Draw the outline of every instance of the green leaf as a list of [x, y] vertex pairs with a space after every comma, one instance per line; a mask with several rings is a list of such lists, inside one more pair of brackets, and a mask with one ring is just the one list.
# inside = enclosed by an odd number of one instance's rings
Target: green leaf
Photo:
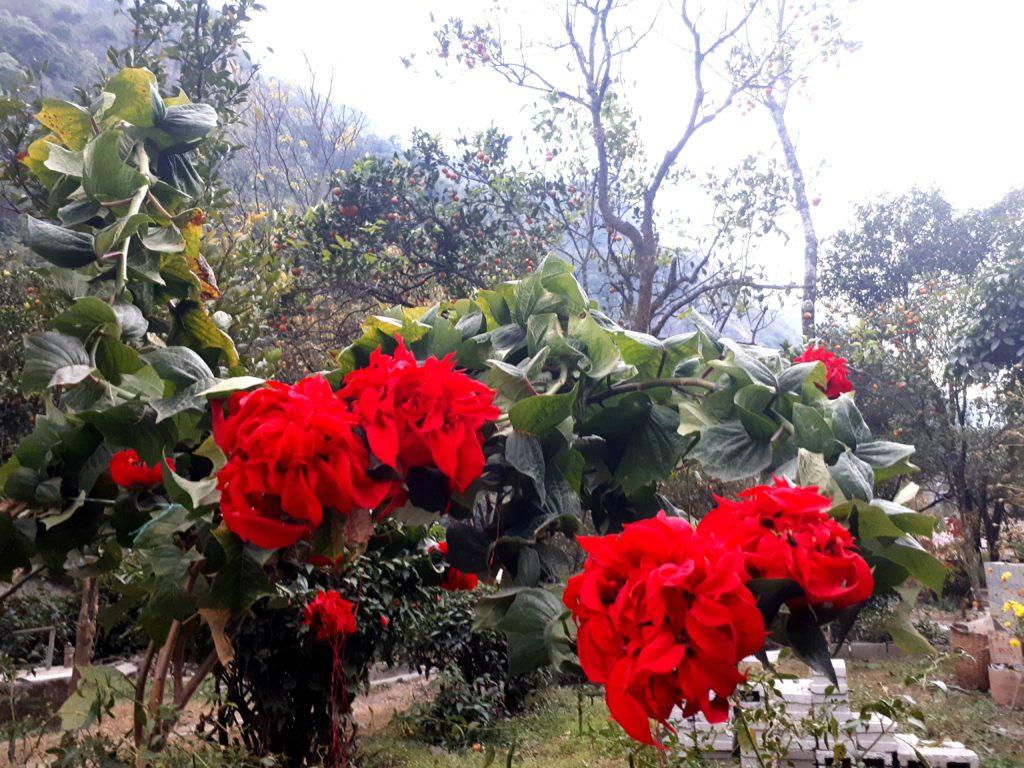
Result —
[[621, 359], [619, 351], [611, 334], [595, 322], [592, 316], [588, 313], [581, 317], [573, 316], [569, 323], [569, 336], [582, 342], [585, 346], [586, 354], [589, 359], [589, 364], [581, 367], [588, 377], [595, 379], [602, 379], [616, 369]]
[[120, 146], [124, 135], [120, 130], [109, 129], [104, 131], [90, 141], [84, 149], [84, 173], [82, 183], [83, 188], [88, 197], [99, 202], [112, 202], [129, 199], [141, 188], [148, 184], [147, 179], [139, 172], [125, 163], [120, 154]]
[[509, 416], [512, 426], [519, 431], [533, 435], [542, 436], [554, 429], [571, 416], [576, 397], [576, 390], [565, 393], [550, 395], [537, 395], [529, 397], [514, 404], [509, 411]]
[[258, 600], [273, 593], [273, 589], [262, 566], [255, 562], [243, 551], [228, 560], [215, 576], [208, 595], [202, 602], [203, 608], [226, 609], [235, 617], [241, 616]]
[[873, 441], [858, 444], [855, 452], [858, 458], [864, 461], [873, 468], [875, 483], [883, 482], [888, 479], [903, 474], [908, 474], [918, 469], [907, 460], [915, 451], [915, 446], [885, 441]]
[[53, 319], [52, 324], [57, 331], [73, 336], [85, 342], [96, 333], [116, 338], [120, 337], [120, 327], [117, 316], [111, 305], [93, 296], [87, 296], [78, 300], [68, 309]]
[[137, 234], [141, 228], [147, 227], [153, 220], [147, 214], [140, 213], [117, 219], [114, 223], [98, 231], [95, 236], [94, 245], [94, 250], [97, 256], [101, 256], [105, 254], [114, 252], [126, 239]]
[[212, 399], [221, 399], [229, 396], [235, 392], [250, 389], [261, 386], [266, 383], [264, 379], [252, 376], [239, 376], [222, 380], [212, 386], [202, 390], [197, 394]]
[[509, 675], [520, 675], [548, 665], [551, 661], [551, 654], [546, 641], [547, 628], [553, 622], [559, 620], [565, 609], [559, 596], [547, 590], [539, 588], [527, 588], [516, 594], [510, 606], [498, 623], [497, 629], [505, 633], [508, 640]]
[[27, 223], [26, 246], [38, 255], [61, 268], [76, 269], [92, 264], [95, 260], [93, 236], [57, 226], [28, 216]]
[[911, 537], [903, 537], [887, 545], [878, 541], [864, 543], [864, 547], [872, 554], [901, 566], [914, 578], [937, 593], [941, 595], [947, 571], [946, 567]]
[[124, 673], [113, 667], [92, 665], [78, 668], [78, 681], [74, 691], [59, 709], [58, 714], [61, 720], [61, 730], [66, 732], [86, 729], [106, 718], [114, 718], [114, 706], [120, 701], [130, 701], [134, 695], [134, 686]]
[[156, 76], [145, 68], [124, 68], [104, 85], [104, 90], [116, 96], [114, 102], [103, 117], [119, 118], [137, 127], [147, 128], [154, 126], [154, 114], [152, 93], [157, 85]]
[[506, 440], [505, 458], [514, 469], [532, 481], [541, 503], [545, 502], [546, 495], [545, 486], [545, 462], [543, 449], [539, 440], [532, 435], [513, 430]]
[[189, 384], [200, 383], [204, 385], [203, 390], [215, 382], [216, 378], [204, 360], [196, 352], [186, 347], [174, 346], [152, 350], [144, 356], [147, 361], [163, 378], [179, 384]]
[[187, 103], [166, 108], [166, 113], [156, 126], [167, 138], [159, 137], [158, 142], [162, 147], [190, 143], [200, 140], [217, 128], [218, 118], [216, 110], [208, 104], [194, 103]]
[[217, 487], [217, 479], [215, 475], [196, 481], [186, 479], [172, 470], [164, 462], [163, 469], [163, 479], [165, 488], [171, 501], [178, 503], [192, 511], [217, 503], [220, 497]]
[[22, 374], [22, 386], [25, 393], [42, 392], [47, 388], [78, 383], [90, 375], [94, 369], [91, 358], [81, 341], [73, 336], [52, 332], [44, 332], [25, 336], [25, 363]]
[[871, 467], [865, 462], [860, 459], [851, 451], [844, 451], [839, 457], [835, 464], [829, 468], [830, 473], [836, 484], [845, 496], [850, 499], [860, 499], [869, 502], [873, 496], [873, 473]]
[[59, 174], [78, 178], [82, 177], [84, 157], [82, 152], [73, 152], [55, 144], [50, 144], [48, 155], [44, 162], [45, 167]]
[[792, 412], [795, 442], [798, 447], [825, 456], [829, 456], [844, 448], [835, 439], [831, 428], [823, 416], [813, 407], [804, 405], [800, 403], [794, 403]]
[[739, 389], [734, 397], [734, 402], [737, 407], [741, 421], [751, 437], [757, 440], [770, 440], [778, 428], [776, 422], [766, 414], [765, 410], [773, 400], [774, 394], [772, 390], [760, 384], [750, 384]]
[[701, 432], [701, 436], [696, 446], [688, 453], [688, 458], [697, 461], [708, 474], [725, 481], [738, 480], [756, 475], [770, 466], [772, 459], [771, 444], [767, 441], [754, 440], [740, 421], [736, 420], [707, 428]]
[[827, 383], [827, 372], [825, 366], [820, 362], [796, 363], [783, 370], [778, 378], [780, 389], [798, 395], [802, 392], [805, 383], [809, 382], [824, 389]]
[[853, 398], [848, 394], [844, 394], [835, 400], [831, 401], [832, 419], [832, 429], [836, 438], [851, 448], [855, 448], [859, 443], [867, 441], [870, 437], [870, 432], [854, 402]]
[[825, 495], [831, 495], [829, 491], [832, 485], [832, 479], [827, 465], [822, 455], [800, 448], [798, 451], [795, 480], [800, 485], [817, 487]]

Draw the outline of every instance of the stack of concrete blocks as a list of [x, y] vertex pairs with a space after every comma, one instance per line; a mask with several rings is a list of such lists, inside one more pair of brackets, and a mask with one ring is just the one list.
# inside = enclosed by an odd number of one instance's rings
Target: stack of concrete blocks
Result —
[[683, 718], [680, 708], [676, 708], [670, 717], [676, 728], [680, 744], [687, 748], [698, 750], [702, 757], [708, 760], [723, 761], [731, 759], [735, 748], [734, 732], [729, 722], [710, 724], [701, 713], [689, 718]]
[[[787, 763], [792, 768], [914, 768], [979, 768], [978, 755], [959, 742], [927, 743], [913, 735], [896, 733], [896, 725], [891, 719], [874, 714], [864, 720], [849, 708], [846, 661], [837, 659], [832, 662], [838, 679], [835, 684], [822, 674], [815, 672], [808, 678], [783, 679], [776, 682], [775, 689], [784, 704], [788, 718], [797, 723], [808, 717], [821, 718], [830, 716], [838, 722], [842, 733], [838, 745], [830, 738], [807, 735], [789, 735]], [[736, 750], [736, 728], [730, 723], [710, 724], [701, 714], [685, 719], [677, 707], [670, 718], [677, 729], [681, 745], [696, 748], [709, 763], [730, 761]], [[756, 717], [756, 712], [765, 705], [756, 697], [739, 703], [747, 714], [744, 719], [753, 739], [761, 744], [769, 725]], [[761, 762], [752, 750], [740, 749], [740, 768], [760, 768]], [[741, 667], [749, 668], [760, 665], [755, 659], [747, 659]]]

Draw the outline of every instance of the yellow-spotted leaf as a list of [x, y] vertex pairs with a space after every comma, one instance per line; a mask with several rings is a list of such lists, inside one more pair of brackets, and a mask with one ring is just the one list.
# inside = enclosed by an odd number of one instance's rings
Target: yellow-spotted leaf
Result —
[[125, 68], [109, 80], [103, 89], [114, 95], [115, 101], [104, 117], [119, 118], [137, 127], [152, 127], [154, 123], [153, 97], [156, 87], [156, 78], [152, 72], [143, 68]]
[[81, 151], [94, 133], [91, 115], [81, 107], [65, 101], [56, 99], [47, 99], [42, 102], [42, 107], [35, 117], [43, 125], [53, 132], [63, 145], [73, 151]]

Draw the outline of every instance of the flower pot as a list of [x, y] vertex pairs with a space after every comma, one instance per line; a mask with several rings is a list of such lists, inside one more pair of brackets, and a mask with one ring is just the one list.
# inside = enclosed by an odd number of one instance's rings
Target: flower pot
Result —
[[1024, 709], [1024, 671], [1015, 670], [1011, 668], [992, 665], [989, 669], [990, 695], [997, 704], [1018, 709]]

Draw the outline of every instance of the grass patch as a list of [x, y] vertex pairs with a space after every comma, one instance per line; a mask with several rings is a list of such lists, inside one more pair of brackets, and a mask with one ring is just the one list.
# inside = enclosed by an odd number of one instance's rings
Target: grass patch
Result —
[[[514, 746], [513, 765], [520, 768], [622, 768], [628, 764], [628, 756], [633, 748], [617, 726], [610, 724], [603, 699], [583, 699], [583, 729], [580, 733], [578, 701], [576, 691], [568, 688], [552, 688], [533, 695], [524, 714], [505, 722], [499, 732], [490, 735], [491, 743], [452, 752], [417, 741], [410, 723], [397, 718], [381, 731], [361, 740], [361, 749], [366, 768], [481, 768], [493, 752], [495, 766], [505, 766], [510, 745]], [[637, 768], [653, 763], [653, 750], [638, 747], [634, 761]]]
[[[943, 664], [919, 682], [907, 682], [920, 677], [931, 665], [924, 659], [889, 659], [872, 662], [848, 661], [851, 701], [855, 708], [866, 702], [909, 694], [924, 712], [928, 738], [958, 740], [979, 753], [982, 768], [1021, 768], [1024, 764], [1020, 746], [1024, 741], [1024, 712], [997, 707], [986, 693], [943, 690], [927, 680], [953, 680], [951, 661]], [[582, 736], [579, 729], [576, 691], [568, 688], [553, 688], [535, 695], [523, 715], [505, 722], [500, 732], [493, 734], [494, 766], [505, 766], [509, 744], [515, 743], [514, 768], [626, 768], [632, 747], [617, 725], [610, 722], [603, 700], [584, 698]], [[362, 738], [362, 749], [367, 768], [481, 768], [488, 762], [488, 745], [450, 752], [417, 741], [410, 723], [398, 718], [378, 733]], [[642, 748], [633, 750], [635, 768], [658, 765], [653, 750]]]

